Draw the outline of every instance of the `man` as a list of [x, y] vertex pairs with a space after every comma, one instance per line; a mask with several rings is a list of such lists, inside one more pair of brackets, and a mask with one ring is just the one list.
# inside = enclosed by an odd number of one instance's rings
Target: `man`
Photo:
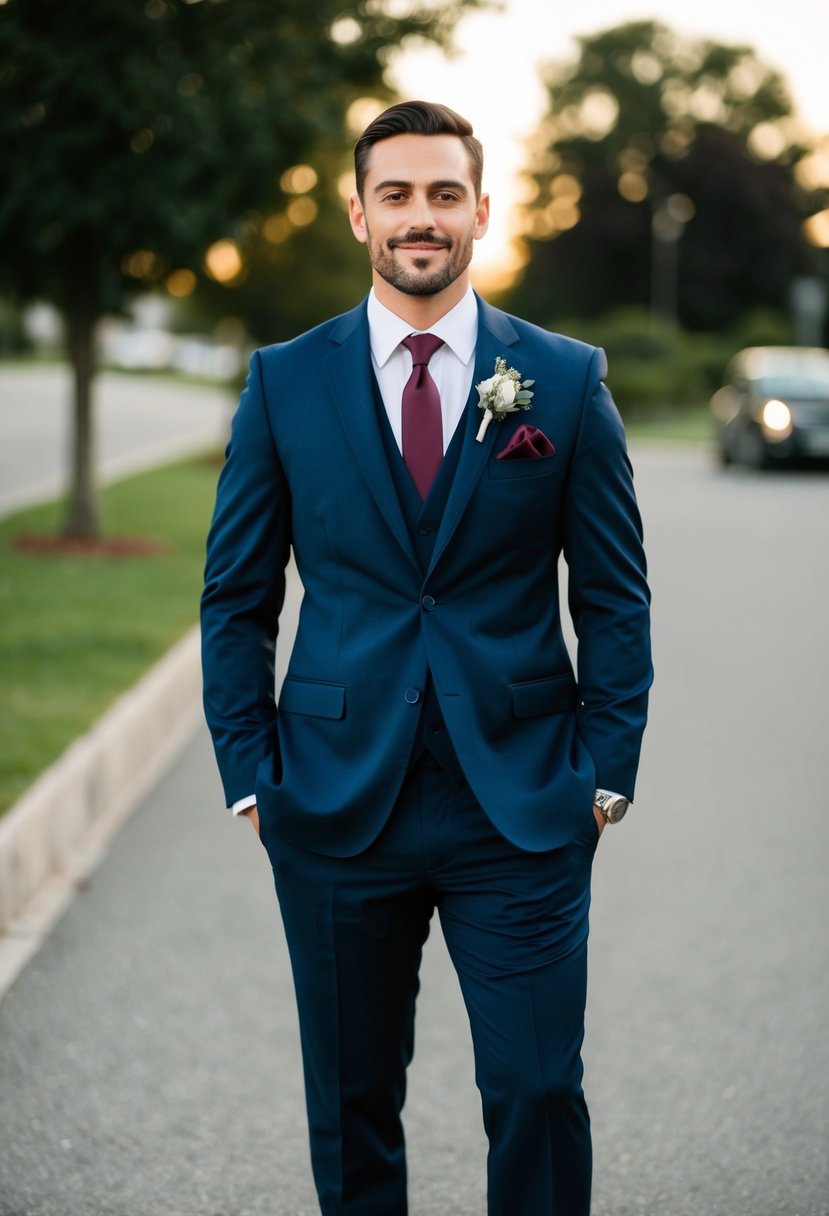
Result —
[[[314, 1176], [324, 1216], [400, 1216], [408, 1210], [401, 1120], [421, 949], [436, 908], [469, 1014], [487, 1135], [489, 1216], [587, 1216], [590, 1199], [590, 1126], [581, 1086], [590, 867], [604, 823], [621, 817], [633, 792], [650, 679], [648, 601], [640, 525], [620, 421], [603, 382], [604, 354], [495, 311], [472, 293], [468, 275], [473, 243], [487, 232], [489, 197], [481, 191], [482, 150], [468, 122], [444, 106], [412, 102], [394, 106], [369, 125], [355, 147], [357, 192], [349, 203], [352, 232], [367, 247], [374, 277], [371, 295], [357, 309], [289, 342], [256, 352], [233, 428], [209, 542], [203, 609], [205, 704], [229, 806], [250, 818], [270, 856], [290, 952], [298, 1004]], [[273, 697], [274, 645], [291, 548], [305, 589], [298, 631], [277, 709]], [[562, 552], [568, 564], [570, 609], [579, 639], [577, 682], [562, 639], [556, 565]]]

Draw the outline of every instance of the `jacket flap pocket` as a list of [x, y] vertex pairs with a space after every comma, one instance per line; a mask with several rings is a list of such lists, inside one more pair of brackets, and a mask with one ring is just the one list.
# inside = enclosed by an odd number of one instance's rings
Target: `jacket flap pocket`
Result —
[[294, 713], [333, 719], [340, 719], [344, 717], [346, 688], [341, 685], [299, 679], [289, 676], [284, 680], [279, 699], [279, 710]]
[[562, 675], [538, 679], [511, 685], [514, 715], [518, 718], [528, 718], [571, 711], [576, 708], [576, 684], [571, 674], [567, 673]]

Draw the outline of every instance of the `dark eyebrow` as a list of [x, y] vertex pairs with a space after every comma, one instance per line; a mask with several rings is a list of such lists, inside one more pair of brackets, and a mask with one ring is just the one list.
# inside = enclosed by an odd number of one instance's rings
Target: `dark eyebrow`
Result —
[[[433, 191], [437, 191], [450, 189], [464, 195], [468, 194], [468, 189], [463, 182], [452, 180], [431, 182], [428, 188]], [[409, 181], [395, 180], [383, 180], [375, 186], [372, 192], [376, 194], [388, 189], [411, 189], [413, 184]]]
[[462, 181], [449, 180], [439, 181], [431, 184], [431, 189], [436, 190], [445, 190], [450, 189], [456, 192], [465, 195], [469, 191]]

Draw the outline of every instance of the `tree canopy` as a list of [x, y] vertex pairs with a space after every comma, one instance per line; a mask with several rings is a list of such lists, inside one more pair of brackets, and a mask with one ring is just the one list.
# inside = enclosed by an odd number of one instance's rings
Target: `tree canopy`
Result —
[[633, 22], [580, 40], [580, 56], [570, 64], [549, 69], [549, 112], [537, 141], [525, 226], [531, 255], [526, 274], [516, 293], [524, 310], [543, 323], [562, 316], [592, 316], [621, 305], [652, 304], [658, 285], [661, 243], [677, 261], [674, 279], [677, 299], [668, 301], [670, 311], [693, 329], [722, 327], [755, 306], [785, 307], [791, 280], [809, 267], [809, 251], [802, 232], [803, 219], [817, 206], [796, 181], [796, 166], [806, 152], [783, 79], [748, 48], [680, 38], [659, 22]]
[[348, 105], [365, 92], [384, 95], [383, 69], [389, 50], [412, 35], [440, 42], [447, 38], [460, 14], [478, 0], [423, 1], [401, 6], [393, 0], [364, 0], [347, 7], [337, 0], [122, 0], [87, 0], [82, 4], [56, 4], [51, 0], [7, 0], [0, 8], [0, 163], [4, 185], [0, 200], [0, 236], [5, 252], [0, 287], [20, 298], [54, 301], [66, 318], [77, 385], [78, 439], [70, 530], [81, 532], [95, 530], [89, 467], [89, 384], [94, 366], [92, 339], [94, 323], [103, 313], [121, 307], [131, 292], [165, 280], [173, 272], [201, 273], [205, 252], [217, 242], [249, 234], [292, 195], [284, 173], [304, 161], [320, 141], [343, 146]]
[[7, 0], [0, 10], [0, 118], [4, 188], [0, 201], [0, 235], [7, 247], [6, 278], [22, 296], [49, 297], [62, 306], [75, 305], [80, 291], [95, 311], [118, 305], [140, 269], [150, 281], [177, 267], [200, 267], [205, 249], [218, 238], [234, 236], [258, 208], [271, 209], [285, 193], [279, 181], [285, 169], [303, 159], [320, 138], [342, 139], [347, 104], [366, 90], [382, 90], [383, 60], [390, 47], [413, 34], [440, 40], [466, 5], [459, 0], [436, 7], [412, 8], [405, 17], [391, 17], [383, 0], [355, 5], [346, 18], [341, 0], [217, 0], [88, 0], [82, 5], [56, 5], [50, 0]]

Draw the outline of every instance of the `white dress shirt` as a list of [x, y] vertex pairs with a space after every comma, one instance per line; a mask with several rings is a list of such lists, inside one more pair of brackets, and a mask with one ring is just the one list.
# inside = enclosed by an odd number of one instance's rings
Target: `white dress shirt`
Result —
[[429, 360], [428, 368], [440, 395], [444, 453], [448, 447], [466, 404], [472, 383], [478, 324], [478, 308], [471, 286], [458, 304], [425, 331], [412, 329], [410, 325], [387, 308], [378, 300], [373, 288], [369, 296], [367, 310], [372, 364], [386, 411], [396, 441], [402, 453], [402, 400], [404, 388], [412, 373], [412, 355], [401, 342], [410, 335], [427, 332], [442, 339], [444, 343]]
[[[464, 410], [472, 384], [478, 324], [478, 307], [471, 286], [459, 303], [426, 331], [413, 330], [410, 325], [383, 305], [377, 298], [373, 287], [368, 298], [367, 314], [372, 363], [383, 402], [398, 446], [402, 453], [402, 403], [403, 389], [412, 372], [412, 355], [401, 341], [415, 333], [428, 332], [443, 339], [444, 345], [438, 349], [429, 361], [429, 371], [440, 394], [444, 453], [448, 446]], [[250, 795], [234, 803], [231, 809], [236, 816], [256, 803], [255, 795]]]

